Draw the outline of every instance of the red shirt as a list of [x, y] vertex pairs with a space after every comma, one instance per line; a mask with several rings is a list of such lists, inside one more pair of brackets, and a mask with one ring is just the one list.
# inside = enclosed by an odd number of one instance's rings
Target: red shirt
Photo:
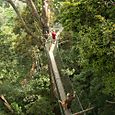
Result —
[[52, 38], [55, 39], [56, 39], [56, 32], [52, 32]]

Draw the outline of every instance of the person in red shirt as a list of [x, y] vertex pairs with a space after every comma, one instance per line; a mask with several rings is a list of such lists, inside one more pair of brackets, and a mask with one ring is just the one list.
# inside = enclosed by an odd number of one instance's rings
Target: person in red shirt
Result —
[[56, 33], [53, 29], [52, 34], [52, 35], [53, 43], [54, 43], [56, 39]]

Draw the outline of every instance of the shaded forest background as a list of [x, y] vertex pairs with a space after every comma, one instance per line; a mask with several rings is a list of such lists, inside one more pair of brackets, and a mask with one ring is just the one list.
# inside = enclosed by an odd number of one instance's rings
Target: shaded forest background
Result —
[[[79, 96], [81, 102], [84, 108], [91, 106], [95, 107], [93, 111], [88, 112], [87, 115], [115, 115], [115, 49], [115, 2], [111, 0], [49, 0], [50, 14], [48, 15], [50, 20], [49, 25], [51, 27], [56, 23], [61, 23], [64, 28], [59, 41], [59, 53], [64, 68], [63, 68], [62, 72], [71, 79], [74, 89]], [[51, 102], [50, 89], [50, 83], [48, 67], [48, 63], [47, 54], [44, 46], [45, 42], [45, 37], [43, 33], [43, 29], [40, 22], [34, 16], [36, 12], [33, 12], [30, 5], [26, 3], [26, 0], [13, 1], [21, 16], [26, 23], [27, 29], [24, 25], [12, 7], [8, 2], [12, 0], [0, 0], [0, 66], [0, 96], [5, 98], [9, 104], [10, 108], [4, 105], [4, 102], [0, 101], [0, 115], [12, 115], [12, 110], [15, 115], [53, 115]], [[34, 3], [37, 9], [38, 14], [42, 17], [43, 10], [42, 12], [43, 7], [42, 0], [33, 0]]]

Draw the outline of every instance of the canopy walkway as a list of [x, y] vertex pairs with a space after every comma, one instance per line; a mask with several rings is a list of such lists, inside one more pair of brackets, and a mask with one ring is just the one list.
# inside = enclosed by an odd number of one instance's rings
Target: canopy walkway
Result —
[[[48, 66], [49, 64], [50, 75], [51, 85], [52, 91], [54, 94], [58, 102], [58, 100], [64, 100], [66, 99], [66, 95], [69, 91], [69, 93], [73, 93], [74, 92], [73, 89], [72, 84], [68, 76], [64, 76], [62, 73], [60, 67], [61, 69], [61, 63], [59, 54], [58, 49], [58, 41], [60, 33], [63, 29], [62, 27], [60, 28], [59, 29], [59, 30], [56, 35], [56, 39], [55, 43], [52, 43], [51, 39], [52, 40], [51, 36], [49, 36], [49, 38], [46, 42], [45, 47], [46, 45], [47, 54], [49, 62]], [[83, 108], [80, 102], [78, 95], [76, 95], [76, 99], [75, 99], [76, 103], [75, 105], [77, 109], [77, 110], [81, 110], [80, 112], [72, 114], [71, 110], [65, 109], [60, 105], [60, 102], [59, 105], [61, 113], [61, 115], [77, 115], [82, 114], [86, 115], [86, 112], [90, 110], [90, 108], [85, 110]], [[91, 109], [93, 109], [92, 107]], [[77, 99], [77, 102], [76, 100]]]

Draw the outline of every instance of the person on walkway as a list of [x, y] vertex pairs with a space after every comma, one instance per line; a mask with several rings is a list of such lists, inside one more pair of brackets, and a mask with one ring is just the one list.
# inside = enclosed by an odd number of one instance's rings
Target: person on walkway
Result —
[[53, 44], [55, 42], [56, 38], [56, 33], [54, 29], [52, 32], [52, 36]]
[[62, 106], [64, 109], [70, 109], [72, 101], [73, 101], [74, 98], [75, 100], [75, 92], [76, 94], [75, 90], [73, 94], [67, 93], [67, 96], [66, 100], [63, 101], [59, 100], [59, 102]]

